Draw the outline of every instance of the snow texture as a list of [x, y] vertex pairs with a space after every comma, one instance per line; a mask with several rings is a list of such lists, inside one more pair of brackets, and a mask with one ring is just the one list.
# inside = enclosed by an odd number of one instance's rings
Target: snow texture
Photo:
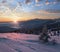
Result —
[[[26, 34], [14, 33], [0, 33], [0, 52], [60, 52], [60, 44], [59, 40], [57, 45], [52, 45], [44, 44], [38, 41], [38, 39], [39, 35]], [[57, 39], [58, 39], [58, 38], [57, 37]]]

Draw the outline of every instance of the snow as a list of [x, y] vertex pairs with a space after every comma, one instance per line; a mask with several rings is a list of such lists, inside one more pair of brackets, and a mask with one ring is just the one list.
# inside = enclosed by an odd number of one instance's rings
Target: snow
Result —
[[[43, 43], [39, 42], [38, 37], [39, 37], [39, 35], [32, 35], [32, 34], [21, 34], [21, 33], [0, 33], [0, 52], [60, 52], [60, 42], [58, 41], [58, 44], [57, 45], [48, 45], [48, 44], [43, 44]], [[56, 38], [56, 37], [55, 38]], [[58, 39], [59, 40], [59, 39]]]

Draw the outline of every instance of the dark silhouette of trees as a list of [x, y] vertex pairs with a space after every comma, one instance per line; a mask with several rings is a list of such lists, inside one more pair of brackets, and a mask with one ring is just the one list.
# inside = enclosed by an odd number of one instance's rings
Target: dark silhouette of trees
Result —
[[43, 28], [42, 35], [41, 33], [39, 39], [43, 42], [48, 42], [48, 38], [50, 38], [50, 37], [47, 32], [48, 32], [48, 31], [46, 24]]

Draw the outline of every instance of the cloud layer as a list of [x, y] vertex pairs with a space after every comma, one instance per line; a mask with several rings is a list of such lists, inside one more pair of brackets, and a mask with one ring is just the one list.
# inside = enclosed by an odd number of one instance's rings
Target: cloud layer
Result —
[[[34, 18], [49, 18], [54, 17], [52, 18], [60, 17], [59, 15], [60, 13], [60, 0], [1, 0], [0, 3], [0, 18], [5, 17], [7, 17], [12, 18], [10, 17], [17, 18], [21, 18], [19, 19], [23, 18], [21, 19], [25, 18], [23, 19], [29, 18], [29, 19]], [[30, 16], [31, 16], [32, 17], [30, 17]], [[50, 17], [48, 17], [48, 16], [49, 16]]]

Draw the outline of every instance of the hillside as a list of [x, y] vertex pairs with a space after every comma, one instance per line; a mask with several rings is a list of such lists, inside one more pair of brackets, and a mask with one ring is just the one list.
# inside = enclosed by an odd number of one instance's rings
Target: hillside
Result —
[[[48, 29], [53, 29], [58, 27], [60, 27], [60, 20], [56, 19], [52, 20], [53, 19], [31, 19], [33, 20], [23, 21], [18, 22], [18, 24], [19, 28], [13, 28], [11, 23], [9, 22], [10, 23], [5, 22], [7, 23], [0, 23], [0, 31], [1, 33], [6, 32], [17, 32], [21, 33], [34, 34], [39, 34], [39, 32], [41, 32], [43, 27], [45, 26], [43, 25], [47, 25]], [[17, 26], [17, 25], [16, 24], [16, 26]], [[60, 28], [59, 28], [59, 29], [60, 29]]]
[[56, 45], [42, 44], [42, 43], [38, 41], [38, 37], [40, 36], [37, 35], [27, 34], [13, 33], [0, 33], [0, 52], [60, 52], [60, 40], [59, 40], [57, 45]]

